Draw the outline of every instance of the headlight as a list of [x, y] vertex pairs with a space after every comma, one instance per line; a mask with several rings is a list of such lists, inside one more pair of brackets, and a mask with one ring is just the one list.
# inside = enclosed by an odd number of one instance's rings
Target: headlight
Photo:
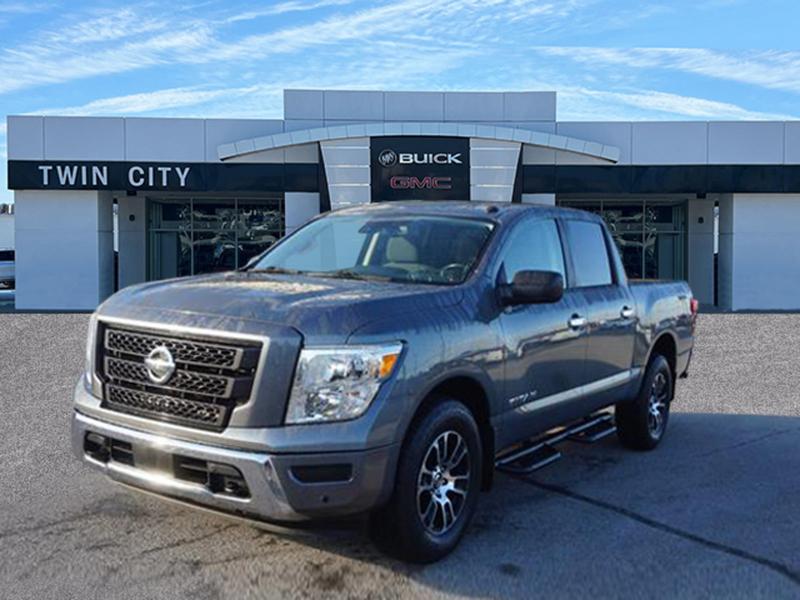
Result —
[[94, 357], [96, 341], [97, 323], [97, 314], [96, 312], [92, 314], [89, 322], [87, 335], [85, 357], [85, 361], [84, 382], [87, 388], [91, 389], [92, 383], [92, 378], [94, 370]]
[[310, 348], [302, 350], [299, 359], [287, 410], [286, 423], [290, 424], [353, 419], [364, 413], [374, 398], [382, 382], [389, 378], [395, 369], [402, 347], [399, 343], [376, 346], [361, 346], [330, 348]]

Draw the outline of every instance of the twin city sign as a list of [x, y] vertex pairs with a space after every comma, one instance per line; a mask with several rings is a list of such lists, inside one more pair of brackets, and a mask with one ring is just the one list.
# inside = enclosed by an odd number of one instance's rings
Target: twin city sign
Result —
[[29, 190], [104, 190], [127, 191], [271, 191], [279, 192], [292, 191], [319, 192], [318, 165], [301, 163], [271, 163], [267, 164], [249, 163], [172, 163], [105, 161], [47, 161], [9, 160], [8, 165], [8, 181], [10, 189]]
[[464, 138], [436, 137], [376, 137], [371, 139], [371, 181], [373, 201], [409, 200], [413, 199], [432, 200], [463, 200], [469, 198], [469, 140]]
[[[46, 164], [36, 166], [41, 174], [41, 187], [46, 188], [52, 184], [64, 187], [90, 187], [94, 189], [103, 189], [109, 185], [109, 166], [105, 164], [98, 165], [94, 164], [69, 164], [59, 165]], [[127, 173], [126, 179], [129, 188], [150, 188], [159, 187], [165, 189], [172, 187], [185, 188], [191, 167], [165, 166], [147, 166], [133, 165], [125, 169]]]
[[189, 163], [175, 164], [89, 161], [9, 161], [9, 185], [10, 189], [115, 190], [193, 190], [202, 187], [203, 177], [197, 165]]

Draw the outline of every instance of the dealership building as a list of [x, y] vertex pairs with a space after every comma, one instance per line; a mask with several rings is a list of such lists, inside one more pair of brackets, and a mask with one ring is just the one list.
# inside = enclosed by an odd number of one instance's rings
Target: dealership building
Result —
[[19, 309], [91, 310], [115, 290], [139, 282], [236, 268], [321, 212], [359, 204], [410, 199], [551, 204], [580, 208], [601, 214], [611, 228], [630, 278], [686, 278], [702, 304], [728, 309], [800, 309], [800, 122], [558, 122], [555, 92], [412, 92], [285, 90], [283, 119], [207, 119], [8, 116], [8, 183], [15, 197], [16, 303]]

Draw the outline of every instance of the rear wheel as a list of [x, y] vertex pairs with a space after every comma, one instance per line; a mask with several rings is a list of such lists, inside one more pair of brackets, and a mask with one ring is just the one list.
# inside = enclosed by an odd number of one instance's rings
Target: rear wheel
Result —
[[414, 425], [407, 436], [400, 458], [393, 496], [387, 505], [372, 515], [370, 524], [371, 532], [378, 546], [388, 553], [407, 561], [423, 563], [433, 562], [445, 556], [455, 548], [474, 514], [481, 482], [482, 456], [480, 435], [472, 413], [462, 404], [454, 400], [446, 399], [437, 404]]
[[672, 371], [666, 358], [661, 355], [654, 356], [648, 365], [640, 392], [634, 401], [621, 403], [616, 406], [615, 415], [618, 436], [623, 445], [634, 449], [647, 450], [655, 448], [664, 436], [668, 420], [674, 384]]

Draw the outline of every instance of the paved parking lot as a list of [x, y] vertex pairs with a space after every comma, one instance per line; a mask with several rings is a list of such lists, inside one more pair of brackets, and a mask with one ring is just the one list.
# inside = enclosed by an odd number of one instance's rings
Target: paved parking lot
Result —
[[565, 458], [525, 481], [499, 476], [494, 490], [483, 496], [473, 527], [458, 550], [446, 560], [428, 567], [411, 567], [384, 558], [368, 543], [360, 521], [313, 531], [273, 531], [182, 508], [117, 487], [82, 466], [69, 453], [68, 423], [72, 388], [82, 369], [87, 315], [0, 315], [0, 483], [0, 598], [100, 598], [393, 597], [425, 596], [478, 597], [800, 597], [800, 430], [800, 315], [701, 315], [691, 377], [680, 383], [669, 434], [655, 453], [628, 453], [611, 438], [591, 446], [564, 445]]

